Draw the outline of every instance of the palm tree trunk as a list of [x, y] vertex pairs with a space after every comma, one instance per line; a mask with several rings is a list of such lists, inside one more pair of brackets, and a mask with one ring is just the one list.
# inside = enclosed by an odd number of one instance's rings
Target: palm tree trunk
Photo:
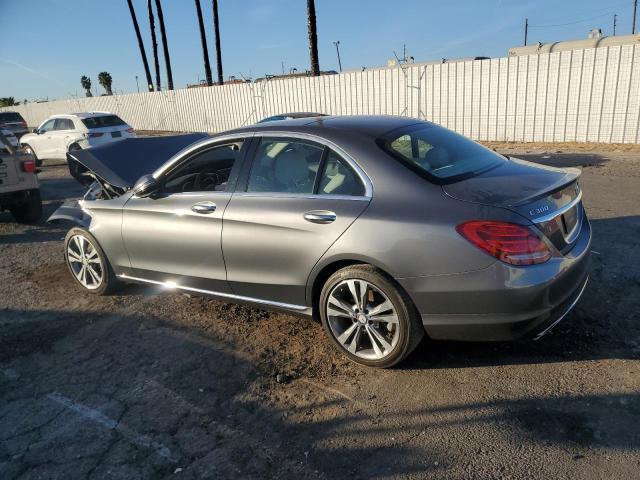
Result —
[[308, 30], [310, 58], [311, 75], [316, 76], [320, 74], [317, 43], [316, 14], [315, 11], [315, 4], [314, 0], [307, 0]]
[[146, 54], [139, 27], [133, 6], [131, 0], [127, 0], [132, 20], [136, 34], [138, 43], [144, 66], [148, 89], [149, 91], [153, 91], [153, 86], [150, 72], [147, 60]]
[[152, 42], [152, 46], [154, 61], [155, 72], [156, 86], [156, 90], [161, 91], [160, 68], [158, 56], [158, 46], [155, 31], [155, 22], [152, 7], [152, 0], [147, 0], [148, 11], [149, 17], [149, 22], [151, 34]]
[[212, 86], [212, 77], [210, 65], [206, 38], [201, 7], [199, 0], [195, 0], [201, 38], [202, 47], [203, 51], [203, 56], [205, 71], [206, 81], [208, 86]]
[[167, 86], [168, 90], [173, 90], [173, 84], [172, 73], [169, 54], [167, 39], [164, 22], [162, 9], [161, 4], [161, 0], [156, 0], [156, 8], [160, 27], [161, 37], [163, 47], [163, 51], [167, 73]]
[[223, 80], [222, 63], [221, 54], [220, 35], [219, 28], [218, 5], [218, 0], [213, 0], [213, 18], [214, 22], [215, 42], [217, 62], [217, 68], [218, 84], [221, 85], [223, 84]]

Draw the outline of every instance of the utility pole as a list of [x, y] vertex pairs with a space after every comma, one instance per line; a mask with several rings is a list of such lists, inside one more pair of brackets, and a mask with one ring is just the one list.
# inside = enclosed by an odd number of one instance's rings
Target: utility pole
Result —
[[138, 76], [137, 74], [135, 77], [136, 80], [137, 92], [140, 93], [139, 87]]
[[617, 14], [614, 14], [613, 19], [613, 36], [617, 35], [616, 34], [616, 28], [617, 18]]
[[635, 34], [636, 22], [636, 16], [638, 0], [634, 0], [633, 16], [632, 21], [632, 34]]
[[525, 19], [524, 36], [524, 44], [526, 47], [527, 43], [528, 27], [528, 18]]
[[333, 44], [334, 44], [336, 48], [337, 56], [339, 67], [339, 71], [342, 72], [341, 60], [340, 56], [339, 47], [340, 41], [334, 41]]

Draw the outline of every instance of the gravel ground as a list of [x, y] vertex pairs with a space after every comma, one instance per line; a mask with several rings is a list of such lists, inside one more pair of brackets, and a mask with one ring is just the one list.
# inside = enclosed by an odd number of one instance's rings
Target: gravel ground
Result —
[[[581, 302], [556, 330], [539, 342], [476, 344], [424, 341], [401, 367], [393, 370], [367, 369], [348, 362], [333, 350], [318, 323], [222, 302], [132, 286], [110, 297], [93, 297], [76, 289], [62, 261], [62, 241], [66, 228], [44, 224], [28, 227], [14, 224], [8, 214], [0, 214], [0, 478], [485, 478], [637, 478], [640, 468], [640, 156], [638, 148], [595, 148], [493, 144], [494, 148], [525, 159], [554, 165], [583, 167], [582, 188], [594, 231], [592, 279]], [[67, 175], [65, 165], [46, 163], [41, 176], [47, 215], [63, 200], [83, 192]]]

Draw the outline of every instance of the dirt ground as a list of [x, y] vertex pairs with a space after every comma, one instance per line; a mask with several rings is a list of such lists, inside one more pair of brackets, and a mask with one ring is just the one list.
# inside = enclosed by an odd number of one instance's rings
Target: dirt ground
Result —
[[[315, 322], [227, 303], [133, 286], [109, 297], [95, 297], [77, 290], [63, 264], [62, 241], [67, 228], [43, 223], [30, 227], [15, 224], [8, 214], [0, 214], [0, 479], [49, 478], [448, 478], [590, 478], [637, 478], [640, 470], [640, 153], [637, 148], [589, 148], [500, 144], [495, 147], [511, 155], [546, 164], [583, 167], [582, 188], [594, 231], [592, 277], [582, 301], [558, 328], [538, 342], [476, 344], [424, 341], [399, 369], [377, 371], [352, 364], [335, 352]], [[41, 175], [47, 215], [63, 200], [83, 193], [66, 173], [66, 166], [47, 162]]]

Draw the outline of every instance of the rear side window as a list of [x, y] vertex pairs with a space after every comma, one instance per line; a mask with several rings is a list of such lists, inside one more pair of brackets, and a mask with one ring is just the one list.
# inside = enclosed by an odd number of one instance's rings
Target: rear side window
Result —
[[252, 168], [247, 189], [248, 192], [262, 192], [312, 194], [315, 182], [323, 152], [323, 147], [313, 143], [295, 139], [279, 138], [263, 138], [258, 148]]
[[74, 129], [74, 125], [72, 120], [63, 118], [58, 118], [60, 119], [55, 119], [54, 130], [72, 130]]
[[321, 176], [317, 194], [323, 195], [335, 195], [364, 196], [365, 190], [363, 183], [350, 166], [348, 166], [344, 160], [334, 152], [330, 150], [325, 161], [322, 177]]
[[116, 115], [107, 115], [101, 116], [93, 117], [82, 119], [83, 124], [89, 129], [118, 126], [126, 125], [126, 123]]
[[451, 183], [480, 173], [496, 167], [505, 161], [504, 157], [481, 145], [463, 136], [444, 128], [429, 124], [420, 124], [395, 130], [378, 139], [378, 144], [388, 153], [399, 160], [417, 173], [437, 183]]
[[0, 112], [0, 122], [24, 122], [24, 120], [22, 116], [17, 112]]

